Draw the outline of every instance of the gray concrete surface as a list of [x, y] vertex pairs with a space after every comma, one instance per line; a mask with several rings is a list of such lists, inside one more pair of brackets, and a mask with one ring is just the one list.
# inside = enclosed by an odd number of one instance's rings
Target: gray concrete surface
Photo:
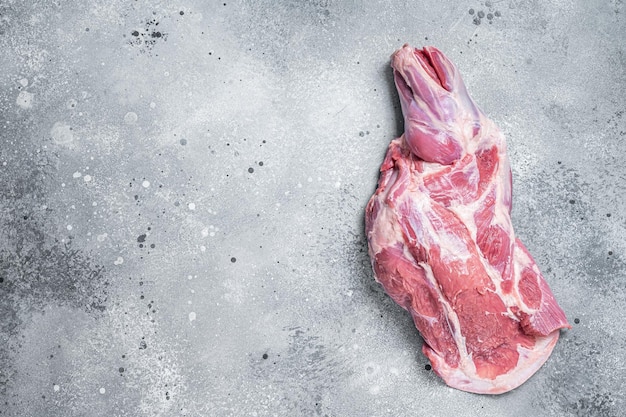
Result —
[[[0, 416], [621, 416], [626, 408], [626, 331], [622, 323], [626, 303], [626, 117], [626, 28], [623, 1], [384, 1], [282, 0], [68, 1], [2, 0], [0, 12]], [[420, 351], [421, 341], [407, 314], [389, 300], [372, 278], [363, 231], [363, 209], [373, 190], [387, 144], [402, 128], [387, 58], [404, 43], [437, 45], [457, 63], [476, 102], [507, 134], [514, 175], [514, 222], [517, 232], [536, 258], [574, 328], [564, 333], [547, 365], [519, 389], [498, 397], [480, 396], [449, 389], [430, 371]]]

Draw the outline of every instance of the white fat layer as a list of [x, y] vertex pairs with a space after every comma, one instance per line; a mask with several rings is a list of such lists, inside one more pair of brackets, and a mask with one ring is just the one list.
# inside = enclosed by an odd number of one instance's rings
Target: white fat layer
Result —
[[[466, 243], [460, 239], [457, 235], [441, 230], [437, 230], [426, 216], [422, 214], [422, 223], [425, 229], [424, 234], [425, 238], [425, 242], [417, 242], [422, 244], [427, 251], [434, 245], [439, 248], [443, 263], [457, 260], [467, 261], [472, 255], [468, 249]], [[417, 209], [420, 213], [433, 212], [430, 200], [426, 197], [422, 198], [413, 198], [413, 207]]]
[[[441, 257], [443, 262], [457, 261], [458, 260], [463, 261], [462, 265], [465, 265], [472, 255], [468, 249], [466, 243], [456, 235], [451, 233], [445, 233], [439, 232], [438, 237], [440, 236], [444, 238], [437, 243], [440, 248]], [[466, 270], [461, 272], [467, 272]]]
[[479, 149], [482, 149], [497, 145], [499, 150], [506, 151], [506, 145], [504, 137], [498, 127], [489, 119], [481, 115], [481, 119], [479, 125], [481, 126], [478, 138], [474, 138], [468, 143], [467, 152], [475, 155]]
[[[370, 249], [373, 254], [378, 254], [386, 247], [394, 246], [396, 243], [400, 243], [404, 244], [403, 234], [395, 212], [385, 204], [381, 202], [377, 217], [375, 221], [369, 237]], [[377, 198], [381, 199], [383, 198], [377, 195]]]
[[449, 210], [455, 213], [458, 218], [464, 223], [473, 241], [475, 242], [477, 237], [477, 228], [474, 216], [477, 207], [479, 206], [483, 199], [481, 199], [467, 205], [460, 205], [452, 207], [449, 207]]
[[496, 191], [496, 201], [494, 209], [494, 218], [491, 223], [494, 225], [499, 225], [506, 230], [509, 228], [511, 239], [514, 240], [514, 235], [508, 207], [504, 202], [504, 198], [506, 193], [504, 188], [509, 187], [508, 178], [508, 163], [504, 161], [507, 160], [506, 155], [499, 155], [500, 162], [495, 176], [500, 180], [495, 181]]
[[424, 269], [426, 278], [434, 289], [436, 290], [438, 300], [441, 304], [450, 330], [460, 355], [460, 368], [475, 371], [475, 365], [471, 357], [467, 350], [466, 343], [466, 339], [461, 332], [461, 327], [458, 316], [451, 305], [446, 298], [434, 276], [432, 269], [427, 263], [418, 263]]
[[432, 162], [422, 161], [422, 166], [423, 172], [419, 175], [423, 176], [427, 176], [435, 174], [445, 169], [447, 167], [436, 162]]

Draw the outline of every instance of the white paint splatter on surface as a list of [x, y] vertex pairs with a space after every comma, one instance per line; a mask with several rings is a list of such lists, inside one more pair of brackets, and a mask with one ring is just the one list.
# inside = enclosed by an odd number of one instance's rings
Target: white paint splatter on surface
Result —
[[51, 129], [50, 134], [54, 142], [58, 144], [67, 144], [71, 143], [74, 139], [74, 135], [71, 127], [67, 124], [63, 122], [56, 122]]
[[21, 91], [18, 95], [16, 100], [16, 104], [20, 107], [24, 109], [29, 109], [33, 107], [33, 97], [34, 97], [32, 93], [25, 91]]
[[127, 124], [134, 124], [136, 123], [138, 119], [138, 115], [134, 112], [129, 112], [125, 114], [124, 118], [124, 122]]
[[196, 320], [197, 316], [195, 312], [190, 312], [188, 316], [189, 317], [189, 321], [192, 322], [195, 320]]

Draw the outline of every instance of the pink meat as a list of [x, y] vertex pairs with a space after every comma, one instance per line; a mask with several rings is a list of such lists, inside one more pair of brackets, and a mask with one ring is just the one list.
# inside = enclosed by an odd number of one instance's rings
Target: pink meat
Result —
[[430, 46], [420, 50], [405, 45], [392, 55], [392, 66], [405, 120], [405, 132], [401, 137], [392, 141], [382, 166], [378, 187], [366, 208], [366, 228], [370, 254], [376, 279], [399, 305], [409, 311], [424, 340], [423, 351], [431, 362], [434, 370], [451, 387], [477, 393], [499, 394], [517, 387], [534, 374], [548, 358], [559, 337], [559, 329], [571, 327], [532, 257], [514, 232], [510, 217], [512, 184], [504, 137], [495, 124], [480, 111], [469, 95], [457, 69], [439, 49]]

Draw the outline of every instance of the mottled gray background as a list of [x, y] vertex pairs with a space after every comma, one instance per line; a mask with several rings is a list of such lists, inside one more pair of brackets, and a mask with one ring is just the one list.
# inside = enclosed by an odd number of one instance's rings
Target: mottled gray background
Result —
[[[626, 302], [626, 117], [626, 29], [623, 0], [533, 1], [295, 1], [1, 0], [0, 17], [0, 416], [621, 416], [626, 406], [626, 330], [622, 324]], [[574, 328], [564, 333], [548, 363], [522, 387], [502, 396], [480, 396], [449, 389], [425, 365], [420, 339], [408, 315], [391, 302], [372, 278], [363, 230], [363, 208], [375, 188], [378, 169], [389, 141], [402, 132], [388, 56], [404, 43], [437, 45], [457, 63], [475, 100], [507, 135], [514, 176], [514, 222], [518, 234], [535, 256]]]

